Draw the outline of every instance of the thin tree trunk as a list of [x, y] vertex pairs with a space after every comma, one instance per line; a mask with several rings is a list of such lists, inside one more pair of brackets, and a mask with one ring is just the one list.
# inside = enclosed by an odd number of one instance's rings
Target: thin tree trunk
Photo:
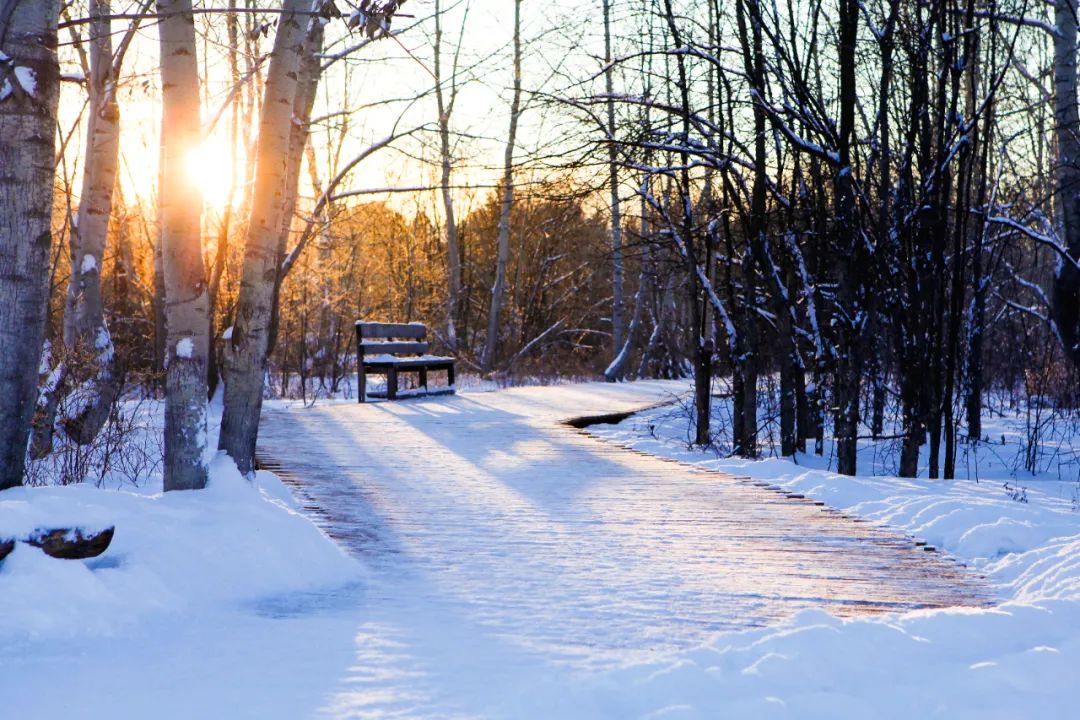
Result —
[[165, 350], [166, 386], [164, 490], [200, 489], [206, 485], [207, 471], [204, 460], [207, 438], [206, 410], [207, 404], [208, 302], [206, 273], [202, 255], [201, 232], [202, 196], [198, 182], [190, 174], [189, 158], [201, 140], [200, 97], [194, 23], [190, 0], [158, 0], [158, 11], [165, 16], [159, 25], [162, 89], [162, 170], [159, 194], [167, 338]]
[[255, 185], [252, 199], [240, 288], [231, 338], [224, 352], [226, 385], [219, 447], [233, 458], [241, 472], [248, 474], [254, 472], [254, 459], [272, 322], [280, 232], [285, 203], [282, 196], [288, 162], [290, 130], [304, 35], [303, 14], [309, 6], [308, 0], [285, 0], [273, 46], [263, 99], [255, 166]]
[[[436, 97], [439, 122], [440, 159], [441, 163], [440, 186], [444, 215], [448, 276], [447, 321], [447, 340], [452, 351], [456, 351], [458, 347], [457, 327], [461, 293], [461, 260], [451, 181], [452, 175], [452, 150], [450, 140], [450, 121], [457, 96], [457, 52], [456, 52], [450, 80], [451, 87], [448, 99], [443, 87], [442, 60], [442, 0], [435, 0], [435, 23], [434, 65]], [[461, 39], [459, 35], [458, 50], [461, 46]]]
[[22, 484], [27, 439], [37, 398], [36, 386], [43, 344], [48, 298], [51, 251], [55, 138], [59, 92], [56, 27], [60, 8], [54, 0], [8, 0], [0, 4], [0, 50], [14, 68], [6, 85], [0, 82], [0, 395], [5, 409], [0, 415], [0, 490]]
[[87, 144], [81, 196], [76, 222], [71, 234], [71, 271], [64, 317], [64, 361], [77, 392], [88, 395], [77, 403], [77, 415], [63, 419], [64, 431], [79, 444], [91, 443], [105, 423], [122, 384], [111, 337], [105, 320], [101, 283], [101, 275], [117, 176], [120, 132], [119, 115], [114, 74], [109, 0], [91, 0], [89, 105], [90, 111], [87, 127]]
[[837, 456], [837, 469], [840, 474], [855, 475], [859, 413], [860, 361], [858, 344], [860, 336], [857, 279], [859, 269], [854, 255], [859, 253], [855, 212], [855, 188], [850, 148], [853, 137], [856, 96], [855, 51], [859, 8], [854, 0], [840, 0], [839, 74], [840, 78], [839, 165], [836, 178], [836, 222], [838, 237], [837, 257], [839, 285], [837, 299], [841, 316], [838, 320], [839, 341], [835, 387], [836, 410], [834, 428]]
[[514, 18], [513, 93], [510, 111], [510, 122], [504, 154], [504, 167], [500, 216], [498, 227], [498, 242], [495, 278], [491, 293], [487, 333], [481, 364], [483, 372], [490, 372], [495, 364], [498, 348], [500, 318], [505, 292], [506, 269], [509, 260], [511, 215], [514, 201], [513, 161], [518, 123], [521, 112], [521, 0], [514, 0]]
[[607, 143], [609, 167], [609, 185], [611, 212], [612, 283], [612, 318], [613, 352], [617, 355], [621, 353], [624, 346], [624, 274], [622, 244], [622, 227], [619, 185], [617, 147], [615, 140], [615, 113], [612, 41], [612, 7], [614, 0], [603, 0], [603, 15], [605, 50], [605, 66], [604, 75], [606, 96]]
[[278, 241], [274, 293], [272, 307], [272, 318], [267, 352], [268, 356], [273, 353], [276, 345], [277, 326], [280, 319], [280, 293], [284, 278], [283, 263], [287, 252], [298, 196], [300, 170], [310, 134], [310, 118], [318, 87], [321, 63], [320, 56], [324, 35], [322, 22], [311, 22], [307, 24], [298, 74], [289, 135], [289, 146], [284, 179], [285, 188], [282, 197], [281, 229]]

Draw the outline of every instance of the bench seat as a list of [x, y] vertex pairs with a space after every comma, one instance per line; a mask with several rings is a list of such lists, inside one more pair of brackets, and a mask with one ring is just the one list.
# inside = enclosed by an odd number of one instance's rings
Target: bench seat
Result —
[[[360, 321], [356, 323], [358, 370], [358, 398], [361, 403], [366, 402], [367, 397], [385, 397], [390, 400], [420, 395], [453, 393], [455, 381], [455, 358], [427, 354], [429, 345], [425, 340], [427, 327], [419, 323], [377, 323]], [[398, 377], [400, 372], [413, 372], [418, 373], [419, 389], [401, 391], [398, 387]], [[366, 379], [367, 374], [386, 375], [387, 387], [385, 392], [367, 392]], [[428, 387], [428, 371], [447, 371], [447, 385], [432, 389]]]

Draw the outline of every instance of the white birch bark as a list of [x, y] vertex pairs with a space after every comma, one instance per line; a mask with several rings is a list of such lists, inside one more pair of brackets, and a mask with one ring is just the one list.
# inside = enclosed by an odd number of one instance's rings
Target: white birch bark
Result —
[[189, 170], [189, 156], [201, 140], [200, 97], [194, 23], [190, 0], [158, 0], [160, 55], [162, 86], [162, 163], [160, 199], [162, 263], [165, 291], [166, 344], [165, 348], [166, 392], [164, 490], [202, 489], [208, 477], [205, 464], [207, 391], [206, 370], [208, 347], [208, 299], [206, 273], [201, 246], [202, 192]]
[[91, 75], [88, 83], [90, 112], [87, 127], [87, 146], [77, 220], [71, 232], [71, 274], [65, 306], [63, 332], [69, 379], [75, 393], [74, 411], [62, 421], [65, 433], [81, 445], [91, 442], [101, 429], [120, 390], [121, 382], [116, 365], [113, 343], [105, 320], [101, 284], [101, 276], [117, 175], [120, 137], [119, 108], [116, 98], [109, 0], [90, 0], [89, 57]]
[[622, 251], [622, 226], [619, 187], [617, 148], [615, 141], [615, 115], [611, 19], [613, 0], [603, 0], [603, 13], [605, 52], [605, 66], [604, 75], [606, 96], [607, 143], [609, 164], [609, 181], [611, 217], [612, 277], [612, 317], [613, 351], [617, 357], [611, 365], [620, 369], [624, 361], [619, 361], [618, 356], [624, 353], [624, 275]]
[[[435, 14], [434, 68], [439, 130], [441, 168], [440, 179], [440, 189], [443, 203], [448, 274], [447, 325], [447, 339], [452, 350], [457, 350], [457, 320], [461, 291], [461, 261], [457, 231], [453, 196], [451, 188], [452, 164], [450, 137], [450, 120], [456, 99], [457, 52], [451, 74], [449, 98], [443, 88], [442, 57], [442, 0], [435, 0]], [[461, 45], [459, 36], [459, 50]]]
[[509, 258], [510, 242], [510, 222], [514, 199], [513, 163], [518, 123], [521, 112], [521, 0], [514, 0], [514, 18], [513, 93], [510, 112], [510, 122], [504, 154], [504, 166], [501, 207], [498, 228], [498, 240], [495, 279], [492, 287], [486, 340], [481, 361], [483, 372], [490, 372], [493, 368], [498, 350], [499, 326], [505, 292], [506, 270]]
[[255, 164], [255, 178], [240, 287], [232, 335], [224, 353], [225, 377], [224, 407], [219, 444], [235, 461], [242, 473], [254, 472], [254, 457], [273, 314], [273, 303], [278, 264], [277, 252], [282, 220], [292, 114], [305, 27], [305, 15], [311, 0], [284, 0], [270, 61], [263, 99]]
[[0, 393], [4, 409], [0, 414], [0, 490], [22, 484], [27, 441], [37, 396], [36, 386], [44, 338], [44, 324], [47, 308], [53, 196], [55, 133], [59, 91], [56, 30], [59, 8], [55, 0], [1, 0], [0, 5]]

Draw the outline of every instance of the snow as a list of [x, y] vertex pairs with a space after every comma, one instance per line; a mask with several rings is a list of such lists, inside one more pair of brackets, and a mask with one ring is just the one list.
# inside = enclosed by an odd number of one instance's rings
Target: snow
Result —
[[81, 274], [85, 275], [96, 270], [97, 266], [96, 258], [90, 254], [85, 254], [82, 259], [80, 268]]
[[[687, 447], [687, 418], [668, 407], [651, 409], [616, 426], [592, 426], [592, 434], [637, 450], [769, 482], [881, 525], [899, 528], [957, 557], [989, 580], [1000, 601], [992, 608], [918, 611], [879, 618], [838, 619], [819, 611], [806, 611], [775, 628], [721, 637], [697, 651], [617, 673], [588, 688], [585, 696], [606, 695], [605, 686], [622, 688], [619, 700], [628, 718], [669, 711], [673, 717], [713, 717], [721, 709], [735, 717], [871, 717], [894, 718], [1073, 717], [1070, 675], [1080, 653], [1080, 521], [1073, 482], [1052, 481], [1048, 472], [1026, 480], [998, 455], [986, 451], [969, 465], [972, 478], [948, 481], [877, 476], [845, 477], [828, 471], [828, 461], [812, 455], [749, 461]], [[983, 424], [995, 430], [1016, 430], [998, 418], [988, 417]], [[865, 442], [860, 449], [860, 462], [881, 449]], [[1072, 437], [1061, 436], [1057, 450], [1068, 450]], [[1015, 500], [1022, 486], [1027, 502]]]
[[[222, 454], [211, 456], [211, 483], [205, 492], [161, 494], [159, 477], [138, 488], [102, 491], [87, 485], [19, 489], [0, 492], [0, 535], [24, 535], [43, 525], [118, 528], [112, 548], [87, 562], [55, 560], [23, 544], [0, 565], [0, 686], [5, 716], [24, 718], [210, 717], [251, 718], [352, 717], [580, 719], [679, 718], [1074, 718], [1074, 675], [1080, 652], [1080, 515], [1075, 508], [1075, 469], [1067, 463], [1076, 428], [1061, 426], [1036, 476], [1024, 476], [1011, 459], [1020, 418], [987, 417], [987, 434], [1008, 440], [967, 457], [971, 481], [837, 476], [815, 455], [746, 461], [686, 447], [687, 420], [668, 406], [648, 410], [617, 425], [593, 425], [589, 433], [646, 453], [765, 481], [936, 545], [983, 575], [996, 599], [990, 607], [926, 610], [841, 618], [812, 607], [766, 627], [703, 633], [686, 620], [715, 609], [706, 553], [726, 551], [693, 545], [707, 527], [677, 534], [677, 503], [701, 502], [686, 492], [665, 502], [663, 472], [648, 484], [628, 485], [615, 470], [639, 457], [550, 424], [557, 418], [642, 406], [686, 392], [686, 384], [670, 382], [538, 387], [400, 403], [327, 402], [310, 409], [271, 400], [265, 441], [289, 467], [340, 469], [295, 496], [279, 477], [261, 470], [252, 486]], [[343, 553], [299, 511], [302, 505], [331, 510], [318, 521], [336, 529], [359, 562]], [[883, 444], [862, 445], [859, 466], [885, 473], [891, 461]], [[673, 523], [666, 543], [643, 543], [643, 528], [657, 519]], [[651, 560], [627, 576], [621, 558], [640, 556]], [[694, 596], [673, 594], [675, 582], [702, 585]], [[641, 513], [610, 514], [617, 499]], [[571, 540], [583, 541], [593, 552], [575, 552]], [[701, 483], [731, 483], [720, 474]]]
[[185, 337], [177, 342], [176, 349], [176, 356], [180, 358], [189, 359], [191, 358], [194, 351], [194, 344], [192, 338], [188, 337]]
[[32, 68], [25, 66], [14, 66], [13, 75], [18, 83], [28, 95], [32, 97], [36, 95], [37, 85], [37, 78], [36, 73]]
[[[115, 526], [115, 537], [104, 555], [85, 561], [58, 560], [22, 542], [0, 565], [0, 662], [14, 670], [0, 678], [4, 717], [37, 718], [73, 716], [84, 718], [217, 716], [223, 708], [243, 703], [230, 717], [303, 717], [319, 701], [321, 678], [346, 662], [340, 648], [349, 649], [348, 628], [331, 611], [335, 597], [363, 580], [366, 571], [306, 518], [279, 477], [260, 470], [252, 483], [244, 479], [228, 456], [216, 452], [208, 457], [210, 479], [206, 491], [162, 493], [160, 473], [136, 487], [102, 490], [90, 484], [15, 488], [0, 492], [0, 537], [26, 537], [39, 528], [74, 527], [93, 529]], [[292, 610], [320, 602], [327, 612]], [[158, 402], [153, 413], [159, 430], [163, 406]], [[219, 425], [220, 406], [213, 414], [212, 431]]]
[[374, 354], [365, 354], [364, 357], [365, 362], [372, 363], [391, 363], [403, 361], [414, 362], [447, 361], [455, 358], [444, 356], [438, 356], [426, 354], [419, 356], [398, 356], [391, 354], [378, 353]]

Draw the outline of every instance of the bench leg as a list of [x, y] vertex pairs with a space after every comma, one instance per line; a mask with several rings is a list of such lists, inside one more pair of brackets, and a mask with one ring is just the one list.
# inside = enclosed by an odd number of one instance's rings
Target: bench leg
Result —
[[419, 369], [419, 376], [420, 384], [423, 388], [426, 393], [428, 390], [428, 372], [426, 368]]
[[450, 365], [447, 370], [448, 384], [452, 389], [455, 382], [455, 370], [454, 365]]
[[387, 372], [387, 399], [392, 400], [397, 400], [398, 382], [398, 372], [396, 367], [390, 367]]
[[362, 359], [358, 361], [358, 399], [359, 403], [366, 403], [366, 373], [364, 368]]

